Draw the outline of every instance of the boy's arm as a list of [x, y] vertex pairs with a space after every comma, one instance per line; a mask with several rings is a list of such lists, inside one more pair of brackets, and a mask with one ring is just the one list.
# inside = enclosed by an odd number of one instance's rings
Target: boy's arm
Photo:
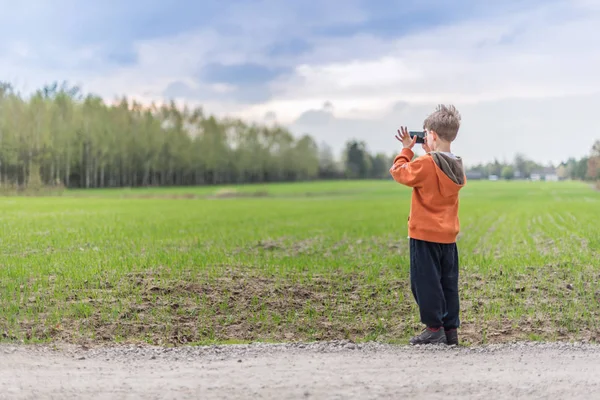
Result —
[[408, 148], [403, 148], [400, 154], [395, 157], [393, 165], [390, 170], [390, 172], [395, 181], [404, 185], [411, 187], [419, 187], [427, 176], [424, 166], [423, 161], [418, 159], [411, 162], [411, 161], [414, 156], [414, 152]]

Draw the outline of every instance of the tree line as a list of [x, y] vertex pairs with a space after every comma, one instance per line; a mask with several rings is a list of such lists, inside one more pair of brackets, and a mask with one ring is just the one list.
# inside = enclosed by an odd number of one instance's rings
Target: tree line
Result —
[[0, 83], [0, 186], [5, 187], [35, 187], [60, 186], [86, 188], [221, 184], [353, 178], [385, 178], [392, 158], [381, 154], [371, 155], [363, 142], [350, 141], [342, 158], [339, 162], [327, 144], [318, 145], [311, 135], [294, 136], [285, 127], [250, 124], [235, 118], [219, 118], [205, 114], [202, 108], [177, 107], [174, 103], [146, 107], [136, 101], [123, 98], [111, 106], [95, 95], [83, 95], [79, 87], [56, 83], [42, 87], [27, 98], [16, 92], [9, 83]]
[[500, 178], [508, 180], [515, 179], [529, 179], [535, 174], [553, 173], [560, 179], [581, 180], [596, 180], [600, 178], [600, 139], [593, 146], [588, 156], [585, 156], [580, 159], [570, 158], [555, 166], [551, 164], [544, 165], [528, 159], [522, 154], [517, 154], [512, 162], [501, 162], [495, 160], [486, 164], [480, 164], [469, 168], [468, 172], [471, 174], [476, 173], [482, 177], [496, 176]]
[[55, 84], [44, 87], [27, 98], [15, 92], [9, 84], [1, 84], [0, 90], [0, 182], [4, 185], [28, 186], [61, 184], [70, 187], [97, 188], [108, 187], [164, 185], [189, 185], [304, 180], [317, 177], [319, 173], [318, 147], [309, 135], [296, 138], [285, 128], [247, 124], [237, 119], [221, 119], [206, 115], [201, 108], [179, 108], [173, 103], [166, 105], [145, 107], [138, 103], [124, 98], [114, 105], [108, 105], [99, 97], [92, 95], [83, 96], [78, 88]]
[[[123, 97], [113, 104], [108, 104], [101, 98], [92, 94], [84, 95], [78, 87], [64, 83], [47, 85], [28, 96], [16, 92], [10, 84], [0, 82], [0, 186], [23, 188], [57, 186], [88, 188], [219, 184], [310, 180], [317, 179], [390, 179], [388, 172], [395, 154], [371, 153], [363, 141], [348, 140], [339, 160], [327, 144], [317, 144], [314, 138], [307, 134], [296, 137], [284, 127], [247, 123], [237, 118], [219, 118], [206, 114], [202, 108], [177, 107], [174, 103], [146, 106]], [[582, 160], [565, 162], [565, 168], [573, 178], [581, 179], [597, 169], [597, 156]], [[473, 168], [488, 174], [501, 174], [508, 166], [497, 162]], [[521, 158], [511, 167], [525, 171], [536, 168], [536, 164]]]

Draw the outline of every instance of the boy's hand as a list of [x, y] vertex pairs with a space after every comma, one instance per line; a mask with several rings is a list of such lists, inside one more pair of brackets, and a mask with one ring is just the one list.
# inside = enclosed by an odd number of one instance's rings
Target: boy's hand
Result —
[[430, 153], [431, 151], [431, 149], [427, 143], [427, 137], [425, 138], [425, 142], [426, 143], [422, 144], [422, 148], [426, 153]]
[[398, 135], [395, 136], [396, 139], [402, 143], [404, 148], [412, 149], [416, 143], [417, 138], [415, 135], [411, 140], [407, 127], [400, 127], [402, 128], [398, 131]]

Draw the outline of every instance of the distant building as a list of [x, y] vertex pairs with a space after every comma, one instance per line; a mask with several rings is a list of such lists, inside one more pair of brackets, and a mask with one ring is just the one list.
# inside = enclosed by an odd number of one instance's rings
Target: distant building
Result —
[[542, 181], [540, 180], [549, 181], [558, 181], [559, 177], [556, 169], [552, 167], [547, 167], [532, 171], [530, 178], [533, 181]]
[[477, 171], [467, 171], [466, 174], [467, 180], [479, 180], [483, 178], [483, 174], [481, 172]]
[[491, 175], [487, 178], [491, 181], [498, 181], [498, 179], [499, 179], [497, 175]]

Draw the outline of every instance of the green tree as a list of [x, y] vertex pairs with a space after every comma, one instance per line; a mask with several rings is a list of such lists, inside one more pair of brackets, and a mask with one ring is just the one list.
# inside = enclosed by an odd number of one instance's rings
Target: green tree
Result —
[[319, 150], [311, 136], [305, 135], [297, 138], [285, 128], [249, 125], [235, 118], [219, 118], [205, 114], [201, 108], [177, 107], [173, 101], [158, 107], [154, 105], [146, 106], [123, 97], [111, 105], [94, 95], [83, 96], [78, 87], [55, 83], [46, 86], [26, 98], [15, 92], [10, 84], [0, 82], [0, 185], [33, 186], [63, 184], [69, 187], [98, 187], [209, 184], [313, 179], [319, 176]]
[[498, 160], [494, 160], [493, 164], [490, 164], [488, 168], [490, 176], [491, 175], [501, 176], [504, 167], [503, 164], [499, 163]]
[[362, 179], [367, 178], [370, 170], [370, 160], [365, 143], [354, 140], [347, 143], [345, 155], [346, 173], [348, 178], [357, 179], [357, 178]]
[[391, 163], [389, 159], [384, 153], [379, 153], [371, 157], [371, 166], [370, 177], [376, 179], [380, 179], [389, 177], [389, 170], [391, 166]]
[[503, 179], [510, 180], [514, 178], [515, 174], [514, 167], [510, 165], [508, 165], [504, 167], [501, 172], [501, 175]]
[[515, 174], [517, 174], [518, 173], [521, 178], [529, 178], [531, 173], [530, 169], [531, 165], [523, 154], [519, 153], [515, 156], [514, 164]]
[[334, 178], [338, 176], [338, 170], [333, 152], [330, 146], [326, 143], [323, 143], [319, 146], [318, 153], [319, 177], [329, 179]]
[[579, 180], [584, 180], [586, 179], [588, 164], [589, 157], [585, 157], [579, 160], [575, 161], [574, 160], [573, 173], [573, 178]]

